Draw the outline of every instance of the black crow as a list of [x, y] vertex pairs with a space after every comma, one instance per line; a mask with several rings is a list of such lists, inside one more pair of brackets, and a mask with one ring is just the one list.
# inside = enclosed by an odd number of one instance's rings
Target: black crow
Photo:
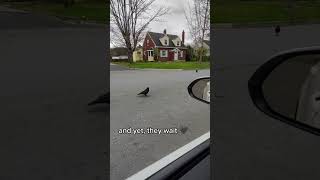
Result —
[[278, 24], [275, 28], [275, 32], [276, 36], [278, 36], [280, 32], [280, 26]]
[[198, 69], [196, 69], [196, 72], [198, 72]]
[[108, 92], [104, 94], [99, 96], [100, 97], [98, 97], [93, 101], [87, 104], [90, 106], [91, 105], [99, 104], [103, 104], [105, 103], [110, 104], [110, 92]]
[[148, 87], [143, 91], [141, 92], [137, 95], [142, 95], [147, 96], [147, 95], [149, 91], [149, 87]]

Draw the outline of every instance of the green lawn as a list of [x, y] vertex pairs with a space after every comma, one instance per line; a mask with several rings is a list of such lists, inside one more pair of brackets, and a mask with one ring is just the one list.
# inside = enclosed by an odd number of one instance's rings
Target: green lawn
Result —
[[130, 63], [132, 64], [125, 62], [113, 62], [113, 63], [128, 67], [133, 68], [139, 68], [146, 69], [144, 68], [161, 69], [182, 69], [186, 70], [201, 69], [209, 69], [210, 67], [210, 62], [204, 62], [200, 63], [196, 62], [144, 62]]
[[297, 21], [309, 21], [320, 20], [320, 0], [300, 1], [295, 1], [290, 11], [288, 7], [288, 1], [260, 1], [258, 0], [254, 1], [246, 0], [248, 1], [232, 0], [226, 1], [220, 0], [216, 0], [212, 6], [211, 19], [212, 23], [249, 23], [270, 22], [274, 21], [289, 22], [290, 20]]
[[32, 3], [28, 2], [18, 3], [6, 3], [8, 4], [12, 7], [19, 9], [52, 15], [67, 17], [79, 19], [83, 19], [85, 16], [85, 20], [94, 21], [102, 23], [106, 23], [108, 19], [109, 15], [109, 7], [106, 2], [100, 1], [92, 1], [80, 2], [76, 3], [72, 6], [67, 8], [64, 7], [63, 3], [54, 3], [39, 1]]

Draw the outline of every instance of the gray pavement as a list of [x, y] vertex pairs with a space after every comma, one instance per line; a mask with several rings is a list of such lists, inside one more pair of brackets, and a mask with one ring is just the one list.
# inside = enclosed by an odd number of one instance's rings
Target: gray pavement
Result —
[[105, 48], [106, 31], [102, 28], [89, 28], [67, 25], [53, 18], [48, 18], [44, 16], [11, 12], [0, 12], [0, 55], [1, 63], [0, 70], [1, 74], [0, 79], [1, 84], [0, 93], [0, 137], [1, 145], [0, 156], [1, 162], [0, 179], [41, 180], [100, 179], [105, 179], [105, 167], [104, 152], [106, 148], [106, 116], [107, 106], [100, 106], [89, 108], [85, 105], [106, 89], [108, 85], [106, 74]]
[[249, 97], [247, 84], [250, 77], [258, 67], [268, 60], [268, 57], [282, 50], [310, 46], [320, 45], [318, 34], [320, 27], [319, 25], [311, 25], [308, 26], [283, 27], [280, 36], [274, 36], [272, 28], [252, 28], [230, 29], [218, 29], [214, 30], [214, 43], [213, 50], [215, 53], [213, 64], [213, 87], [216, 94], [221, 95], [222, 98], [217, 98], [212, 101], [212, 134], [214, 145], [214, 157], [212, 166], [214, 179], [242, 179], [251, 180], [258, 179], [262, 180], [275, 179], [320, 179], [320, 171], [316, 171], [320, 160], [319, 152], [320, 150], [320, 141], [319, 137], [303, 131], [274, 119], [270, 118], [256, 108]]
[[[133, 174], [178, 148], [209, 131], [210, 119], [209, 105], [196, 100], [190, 97], [187, 91], [187, 86], [196, 78], [210, 75], [210, 70], [201, 70], [197, 73], [193, 71], [169, 70], [129, 70], [125, 71], [110, 71], [110, 78], [111, 101], [110, 108], [110, 124], [111, 128], [110, 135], [110, 156], [111, 180], [123, 179]], [[178, 128], [177, 134], [119, 134], [118, 130], [122, 128], [131, 128]], [[140, 97], [136, 95], [146, 87], [150, 87], [149, 97]]]
[[123, 66], [120, 66], [116, 64], [112, 63], [110, 63], [110, 71], [118, 71], [129, 70], [131, 69]]

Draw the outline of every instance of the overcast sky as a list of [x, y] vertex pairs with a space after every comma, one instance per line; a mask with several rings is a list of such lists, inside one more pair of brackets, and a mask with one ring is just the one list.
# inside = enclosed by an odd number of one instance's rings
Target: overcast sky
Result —
[[[192, 42], [192, 38], [190, 36], [187, 24], [184, 13], [184, 8], [187, 4], [188, 0], [157, 0], [154, 5], [157, 6], [159, 5], [168, 7], [170, 9], [170, 13], [162, 17], [161, 18], [161, 22], [155, 21], [157, 22], [150, 22], [152, 23], [148, 26], [147, 30], [154, 32], [163, 33], [163, 30], [166, 29], [168, 34], [172, 34], [177, 35], [181, 38], [182, 38], [182, 32], [184, 29], [185, 33], [185, 44], [188, 44]], [[113, 47], [111, 43], [110, 45], [112, 47]]]
[[150, 31], [162, 33], [164, 29], [166, 29], [168, 34], [172, 34], [177, 35], [181, 38], [183, 29], [185, 32], [185, 43], [190, 43], [193, 41], [190, 37], [188, 28], [184, 13], [184, 7], [188, 1], [189, 0], [158, 0], [154, 3], [170, 8], [170, 14], [166, 15], [161, 18], [164, 22], [152, 22], [149, 27]]

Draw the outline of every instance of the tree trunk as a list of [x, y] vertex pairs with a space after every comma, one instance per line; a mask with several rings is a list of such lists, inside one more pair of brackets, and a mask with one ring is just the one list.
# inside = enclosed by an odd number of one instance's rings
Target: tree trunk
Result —
[[130, 49], [128, 49], [128, 61], [129, 63], [133, 63], [133, 51]]
[[203, 58], [203, 47], [201, 47], [200, 50], [199, 59], [199, 63], [201, 63]]

